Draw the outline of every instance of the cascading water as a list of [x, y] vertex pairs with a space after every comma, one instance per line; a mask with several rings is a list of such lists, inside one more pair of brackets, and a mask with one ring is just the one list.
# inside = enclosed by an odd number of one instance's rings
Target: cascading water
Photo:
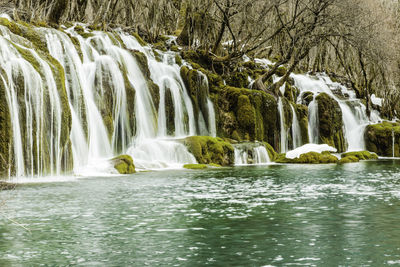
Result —
[[300, 124], [299, 123], [296, 112], [292, 104], [291, 103], [292, 116], [293, 120], [292, 125], [292, 133], [293, 145], [293, 149], [302, 146], [302, 140]]
[[271, 163], [270, 157], [269, 157], [267, 149], [262, 145], [255, 143], [244, 143], [240, 144], [234, 145], [234, 150], [235, 164], [236, 166], [245, 165], [261, 165]]
[[288, 150], [288, 141], [287, 134], [288, 136], [287, 130], [285, 124], [284, 108], [283, 105], [282, 100], [279, 96], [278, 104], [278, 108], [280, 120], [280, 152], [283, 153], [287, 152]]
[[[47, 28], [35, 28], [31, 29], [44, 44], [44, 48], [53, 59], [49, 59], [33, 49], [34, 45], [28, 40], [14, 34], [6, 26], [0, 26], [0, 60], [2, 67], [0, 82], [4, 84], [5, 92], [12, 122], [13, 168], [10, 172], [17, 176], [37, 175], [59, 175], [71, 165], [75, 174], [90, 175], [91, 171], [95, 172], [110, 171], [109, 159], [117, 155], [125, 153], [132, 155], [138, 169], [176, 168], [188, 163], [196, 163], [195, 158], [179, 140], [187, 136], [198, 134], [216, 136], [216, 126], [214, 105], [209, 97], [207, 76], [198, 72], [204, 98], [200, 104], [199, 114], [195, 114], [191, 98], [180, 75], [180, 68], [175, 61], [176, 53], [158, 51], [156, 56], [150, 46], [141, 46], [135, 38], [122, 32], [107, 33], [98, 31], [90, 32], [85, 29], [85, 25], [77, 24], [69, 28], [58, 30]], [[138, 61], [144, 58], [147, 62]]]
[[318, 105], [315, 94], [312, 100], [308, 106], [308, 127], [309, 143], [316, 144], [318, 144], [319, 140], [319, 130], [318, 109]]
[[[324, 74], [319, 74], [316, 76], [292, 74], [291, 75], [295, 82], [295, 86], [300, 89], [301, 93], [308, 92], [312, 92], [314, 95], [313, 101], [309, 105], [309, 133], [310, 143], [318, 143], [318, 131], [316, 130], [318, 127], [318, 106], [315, 98], [318, 94], [323, 92], [327, 94], [337, 101], [342, 111], [342, 115], [343, 119], [345, 138], [348, 146], [346, 150], [350, 151], [365, 150], [364, 137], [364, 129], [368, 124], [376, 122], [380, 119], [375, 112], [370, 119], [367, 118], [365, 106], [356, 97], [354, 92], [341, 85], [338, 83], [332, 82], [330, 78]], [[333, 90], [339, 91], [346, 99], [341, 99], [333, 93]]]
[[[1, 74], [1, 80], [5, 88], [7, 101], [12, 123], [13, 145], [13, 157], [15, 164], [15, 176], [32, 176], [36, 174], [41, 175], [45, 173], [49, 173], [53, 175], [60, 175], [62, 167], [63, 149], [61, 145], [62, 124], [61, 126], [61, 104], [55, 80], [52, 71], [52, 67], [44, 60], [40, 57], [36, 51], [20, 44], [11, 42], [16, 38], [6, 27], [0, 26], [1, 33], [0, 40], [0, 62], [3, 70]], [[36, 62], [35, 65], [28, 61], [28, 58]]]

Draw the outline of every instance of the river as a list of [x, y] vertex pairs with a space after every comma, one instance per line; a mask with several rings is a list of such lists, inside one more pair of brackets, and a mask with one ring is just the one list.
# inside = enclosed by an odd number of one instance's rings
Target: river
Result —
[[12, 191], [0, 192], [0, 200], [5, 202], [0, 207], [0, 266], [78, 265], [83, 266], [287, 266], [376, 266], [400, 264], [400, 160], [381, 160], [343, 165], [275, 165], [188, 171], [182, 170], [139, 173], [131, 176], [77, 178], [46, 182], [25, 183]]

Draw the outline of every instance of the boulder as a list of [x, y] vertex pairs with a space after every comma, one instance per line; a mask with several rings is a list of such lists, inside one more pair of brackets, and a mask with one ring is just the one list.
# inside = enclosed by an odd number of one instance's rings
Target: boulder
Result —
[[234, 164], [234, 150], [233, 146], [229, 143], [220, 138], [215, 138], [207, 136], [192, 136], [184, 139], [183, 142], [191, 153], [193, 154], [199, 164], [217, 164], [223, 166], [228, 166]]
[[344, 153], [340, 156], [342, 156], [342, 159], [346, 157], [355, 157], [359, 160], [371, 160], [378, 159], [378, 157], [375, 153], [371, 153], [368, 151], [358, 151], [356, 152], [350, 152]]
[[342, 152], [346, 150], [346, 144], [344, 136], [343, 126], [342, 111], [337, 101], [332, 98], [332, 97], [325, 93], [320, 93], [316, 98], [318, 105], [319, 132], [320, 136], [320, 142], [324, 143], [336, 148], [338, 152]]
[[359, 158], [358, 158], [354, 156], [345, 156], [347, 157], [342, 157], [339, 161], [338, 163], [343, 164], [350, 163], [359, 162]]
[[328, 152], [316, 153], [318, 152], [309, 152], [298, 156], [300, 157], [292, 159], [286, 158], [286, 154], [281, 154], [279, 155], [277, 160], [275, 161], [278, 163], [282, 163], [303, 164], [321, 164], [336, 163], [338, 162], [338, 158], [330, 153]]
[[399, 144], [400, 136], [400, 123], [386, 122], [381, 123], [373, 125], [368, 125], [365, 130], [364, 134], [366, 147], [367, 150], [374, 152], [380, 156], [393, 157], [391, 156], [400, 157], [400, 148]]
[[132, 174], [136, 172], [132, 157], [128, 155], [121, 155], [117, 157], [116, 157], [111, 160], [111, 162], [116, 170], [121, 174]]

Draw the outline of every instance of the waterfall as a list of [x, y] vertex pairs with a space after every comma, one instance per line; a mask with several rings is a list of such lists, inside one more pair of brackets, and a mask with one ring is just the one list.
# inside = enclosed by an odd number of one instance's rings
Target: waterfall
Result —
[[309, 110], [308, 117], [308, 127], [309, 143], [318, 144], [319, 140], [319, 130], [318, 109], [318, 105], [315, 94], [312, 100], [308, 106], [308, 112]]
[[127, 153], [132, 156], [138, 169], [176, 168], [189, 163], [196, 163], [195, 159], [182, 143], [181, 139], [193, 135], [201, 134], [215, 137], [217, 133], [214, 105], [209, 96], [209, 86], [207, 76], [198, 71], [199, 82], [204, 90], [201, 92], [204, 99], [199, 103], [200, 108], [195, 108], [190, 95], [180, 74], [180, 67], [176, 62], [177, 53], [170, 51], [155, 51], [152, 47], [140, 45], [136, 38], [121, 31], [109, 33], [87, 30], [84, 24], [76, 24], [71, 27], [58, 30], [50, 28], [34, 27], [29, 29], [40, 43], [40, 49], [33, 49], [36, 45], [29, 40], [14, 34], [6, 27], [0, 25], [0, 82], [4, 88], [6, 100], [11, 118], [12, 148], [11, 159], [14, 166], [8, 171], [14, 176], [58, 175], [73, 168], [73, 172], [78, 175], [90, 175], [91, 170], [95, 174], [110, 169], [109, 159], [115, 156]]
[[234, 150], [235, 164], [236, 166], [245, 165], [261, 165], [271, 163], [270, 157], [269, 157], [267, 149], [262, 145], [255, 143], [244, 143], [240, 144], [234, 145]]
[[278, 109], [280, 120], [280, 152], [283, 153], [287, 152], [288, 150], [288, 141], [287, 134], [288, 134], [286, 129], [285, 122], [284, 109], [282, 100], [279, 96], [278, 105]]
[[209, 115], [209, 135], [213, 137], [216, 137], [217, 134], [215, 116], [215, 111], [214, 106], [212, 102], [208, 97], [207, 100], [207, 104]]
[[[313, 101], [309, 105], [309, 133], [310, 143], [318, 143], [318, 109], [316, 97], [319, 93], [325, 93], [337, 101], [342, 111], [342, 116], [344, 127], [344, 134], [348, 146], [347, 151], [365, 150], [364, 133], [365, 128], [368, 124], [376, 122], [381, 118], [374, 112], [370, 120], [366, 114], [366, 107], [360, 100], [356, 98], [355, 92], [338, 83], [334, 82], [326, 75], [322, 73], [316, 76], [295, 74], [291, 74], [291, 76], [295, 82], [295, 86], [300, 89], [301, 93], [308, 92], [312, 92], [314, 95]], [[337, 93], [342, 96], [338, 98]]]
[[[12, 155], [15, 165], [15, 174], [17, 177], [26, 176], [42, 175], [46, 173], [53, 175], [60, 175], [62, 166], [63, 149], [61, 146], [62, 121], [61, 116], [61, 104], [56, 84], [51, 67], [46, 61], [41, 58], [35, 50], [24, 46], [18, 43], [11, 43], [15, 36], [5, 26], [0, 26], [2, 36], [0, 36], [0, 64], [3, 70], [0, 75], [4, 86], [12, 123], [13, 151]], [[30, 63], [28, 59], [35, 61], [35, 66]]]
[[293, 115], [292, 130], [293, 148], [294, 149], [301, 146], [302, 144], [302, 139], [300, 126], [295, 109], [291, 103], [292, 117]]

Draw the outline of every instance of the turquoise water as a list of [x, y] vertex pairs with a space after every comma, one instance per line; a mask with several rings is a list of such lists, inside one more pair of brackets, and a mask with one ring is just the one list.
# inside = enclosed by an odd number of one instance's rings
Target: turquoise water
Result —
[[400, 265], [400, 162], [391, 160], [343, 165], [275, 165], [260, 167], [247, 167], [192, 171], [169, 171], [142, 173], [124, 177], [109, 177], [87, 178], [63, 182], [24, 184], [14, 191], [0, 192], [0, 200], [6, 203], [0, 207], [0, 266], [78, 265], [83, 266], [288, 266], [365, 266]]

